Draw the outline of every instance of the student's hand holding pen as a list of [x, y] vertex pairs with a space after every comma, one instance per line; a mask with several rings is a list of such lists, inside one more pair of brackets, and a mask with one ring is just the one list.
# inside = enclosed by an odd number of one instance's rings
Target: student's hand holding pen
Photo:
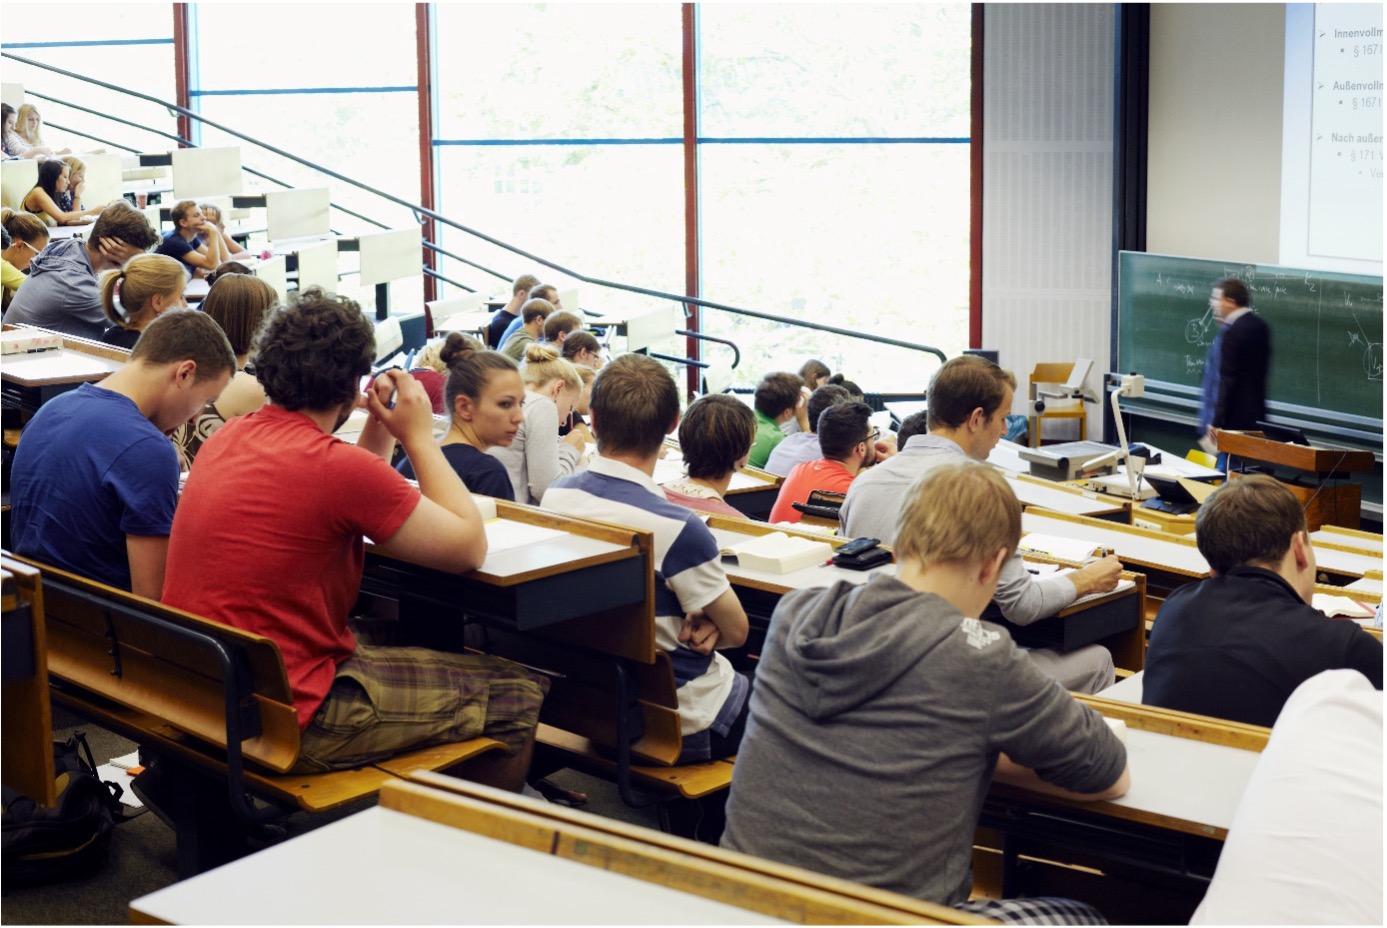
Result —
[[1122, 567], [1120, 560], [1114, 554], [1107, 554], [1066, 575], [1074, 585], [1078, 596], [1111, 591], [1119, 584]]

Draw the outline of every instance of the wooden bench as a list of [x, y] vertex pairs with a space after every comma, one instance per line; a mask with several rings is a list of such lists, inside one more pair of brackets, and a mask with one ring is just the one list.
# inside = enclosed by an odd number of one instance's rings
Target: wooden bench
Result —
[[[422, 770], [443, 770], [504, 745], [488, 738], [422, 748], [359, 768], [319, 774], [290, 773], [299, 756], [300, 730], [283, 659], [276, 642], [42, 564], [6, 557], [16, 581], [43, 604], [50, 690], [54, 702], [133, 740], [158, 757], [161, 778], [169, 777], [171, 801], [160, 809], [172, 818], [177, 840], [179, 874], [188, 877], [244, 853], [242, 825], [269, 821], [297, 810], [317, 813], [374, 795], [386, 781]], [[271, 803], [259, 806], [252, 796]]]

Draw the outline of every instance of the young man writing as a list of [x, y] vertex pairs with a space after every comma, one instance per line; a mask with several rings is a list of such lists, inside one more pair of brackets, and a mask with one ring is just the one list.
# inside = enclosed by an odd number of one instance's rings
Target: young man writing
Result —
[[1196, 544], [1212, 569], [1212, 578], [1182, 587], [1167, 597], [1156, 616], [1146, 657], [1142, 699], [1143, 703], [1271, 727], [1295, 687], [1320, 672], [1342, 668], [1360, 671], [1378, 691], [1383, 687], [1383, 645], [1351, 621], [1330, 619], [1311, 605], [1317, 568], [1302, 508], [1291, 492], [1272, 477], [1259, 475], [1230, 481], [1207, 498], [1196, 517]]
[[904, 499], [895, 543], [899, 575], [788, 593], [776, 608], [761, 656], [746, 734], [738, 752], [722, 844], [733, 849], [948, 905], [965, 905], [971, 888], [971, 843], [989, 781], [997, 779], [1082, 800], [1120, 797], [1129, 786], [1125, 749], [1099, 716], [1058, 687], [1015, 647], [1005, 630], [977, 620], [1020, 538], [1021, 508], [1003, 478], [987, 466], [967, 462], [939, 467]]
[[86, 241], [74, 238], [53, 242], [30, 262], [28, 280], [16, 293], [4, 317], [6, 324], [22, 323], [51, 329], [68, 335], [99, 340], [110, 323], [103, 309], [98, 274], [119, 269], [131, 258], [144, 252], [159, 242], [159, 235], [142, 214], [122, 199], [108, 205], [94, 224]]
[[[505, 742], [509, 756], [488, 755], [468, 763], [468, 776], [518, 791], [529, 764], [537, 715], [548, 682], [497, 658], [359, 643], [348, 621], [361, 582], [366, 535], [381, 553], [442, 571], [461, 572], [479, 567], [487, 553], [481, 515], [432, 435], [432, 405], [423, 387], [404, 371], [388, 371], [360, 392], [375, 356], [374, 329], [355, 303], [310, 287], [291, 305], [277, 309], [257, 341], [255, 373], [270, 401], [257, 412], [232, 420], [202, 446], [178, 508], [170, 548], [164, 602], [276, 640], [285, 659], [302, 733], [298, 771], [311, 772], [367, 764], [415, 746], [460, 741], [483, 735]], [[371, 414], [355, 446], [332, 436], [358, 406]], [[419, 481], [417, 490], [388, 464], [397, 439], [404, 446]]]
[[877, 434], [870, 424], [871, 409], [864, 403], [848, 401], [824, 409], [818, 421], [817, 433], [823, 456], [819, 459], [795, 465], [783, 483], [769, 517], [771, 523], [798, 523], [802, 515], [792, 504], [807, 502], [812, 492], [818, 490], [845, 494], [859, 473], [874, 462]]
[[[950, 360], [937, 371], [929, 384], [928, 435], [913, 435], [896, 455], [853, 481], [840, 513], [845, 537], [874, 537], [890, 545], [894, 540], [901, 496], [924, 474], [937, 467], [968, 460], [985, 461], [1005, 430], [1005, 418], [1011, 404], [1015, 383], [1014, 376], [986, 359], [965, 355]], [[1053, 616], [1084, 594], [1114, 590], [1120, 578], [1121, 563], [1111, 555], [1065, 575], [1040, 578], [1029, 574], [1019, 553], [1014, 553], [1003, 567], [994, 599], [1007, 621], [1023, 625]], [[1070, 689], [1092, 694], [1111, 685], [1114, 677], [1111, 656], [1102, 646], [1091, 645], [1064, 653], [1039, 649], [1030, 653], [1043, 669]]]
[[654, 533], [656, 645], [671, 654], [676, 679], [683, 745], [680, 763], [728, 756], [736, 752], [742, 734], [749, 683], [716, 649], [735, 648], [746, 642], [749, 621], [722, 568], [717, 543], [697, 514], [668, 501], [652, 477], [664, 437], [675, 430], [679, 422], [679, 394], [673, 378], [659, 362], [638, 354], [625, 354], [606, 365], [594, 381], [590, 407], [598, 454], [586, 471], [555, 480], [543, 497], [543, 506], [565, 514], [611, 522]]
[[177, 454], [165, 433], [185, 422], [222, 392], [236, 368], [236, 358], [222, 329], [203, 313], [169, 312], [149, 323], [125, 365], [97, 384], [85, 384], [46, 403], [26, 426], [14, 459], [11, 484], [12, 539], [16, 553], [158, 600], [164, 583], [166, 557], [178, 494], [179, 466]]

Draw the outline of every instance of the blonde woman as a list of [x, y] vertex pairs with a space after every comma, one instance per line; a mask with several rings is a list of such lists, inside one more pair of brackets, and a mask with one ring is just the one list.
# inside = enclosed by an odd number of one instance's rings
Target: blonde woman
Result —
[[[45, 144], [42, 137], [42, 119], [36, 107], [31, 104], [22, 104], [17, 111], [13, 137], [6, 136], [6, 144], [17, 157], [45, 157], [71, 154], [71, 150], [66, 148], [55, 150]], [[15, 152], [16, 138], [22, 150]]]
[[24, 273], [33, 257], [45, 248], [49, 239], [47, 228], [37, 217], [26, 213], [16, 213], [6, 207], [0, 215], [4, 231], [3, 251], [0, 251], [0, 284], [3, 288], [3, 306], [7, 308], [13, 295], [27, 278]]
[[127, 349], [133, 348], [144, 328], [157, 317], [172, 309], [187, 309], [187, 304], [183, 292], [189, 278], [179, 261], [155, 254], [141, 254], [130, 259], [120, 271], [107, 275], [102, 284], [102, 307], [112, 326], [106, 330], [101, 339], [104, 343]]
[[230, 419], [261, 409], [267, 399], [264, 389], [255, 376], [245, 370], [257, 335], [277, 298], [275, 290], [261, 279], [246, 274], [226, 274], [215, 279], [200, 309], [214, 320], [226, 335], [236, 357], [236, 372], [223, 392], [172, 434], [185, 469], [190, 468], [205, 441]]
[[554, 479], [580, 469], [579, 462], [591, 434], [585, 426], [576, 428], [562, 439], [558, 437], [559, 423], [567, 418], [577, 402], [582, 391], [582, 382], [574, 366], [560, 357], [556, 346], [544, 343], [533, 343], [527, 346], [521, 374], [526, 390], [523, 404], [524, 422], [509, 447], [495, 447], [488, 450], [505, 465], [511, 480], [516, 501], [537, 504]]

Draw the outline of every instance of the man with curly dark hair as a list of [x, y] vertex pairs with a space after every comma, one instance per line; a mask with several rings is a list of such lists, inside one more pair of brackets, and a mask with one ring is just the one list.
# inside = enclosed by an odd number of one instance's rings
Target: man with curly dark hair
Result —
[[[375, 357], [374, 329], [355, 302], [310, 287], [290, 305], [277, 307], [257, 342], [256, 373], [270, 401], [260, 410], [227, 423], [203, 445], [189, 478], [174, 524], [164, 602], [275, 639], [283, 652], [303, 734], [297, 771], [314, 772], [371, 763], [411, 747], [464, 740], [483, 735], [505, 742], [510, 754], [473, 760], [462, 773], [471, 778], [518, 791], [529, 765], [537, 716], [548, 681], [500, 659], [359, 642], [348, 622], [362, 576], [365, 535], [385, 554], [440, 570], [464, 573], [481, 565], [487, 548], [480, 512], [432, 436], [432, 405], [424, 388], [404, 371], [388, 371], [360, 390]], [[355, 446], [332, 436], [356, 407], [371, 415]], [[418, 479], [417, 490], [388, 464], [397, 440], [404, 446]]]

